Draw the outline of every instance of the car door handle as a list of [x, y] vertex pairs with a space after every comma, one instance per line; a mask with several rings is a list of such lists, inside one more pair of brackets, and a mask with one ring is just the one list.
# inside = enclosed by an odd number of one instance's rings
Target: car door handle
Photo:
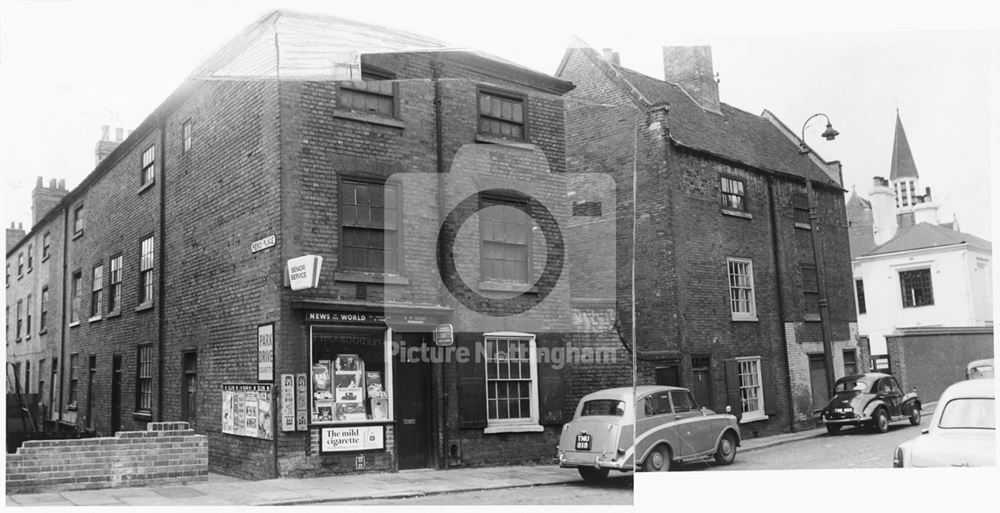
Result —
[[682, 420], [683, 417], [680, 415], [676, 415], [674, 419], [676, 421]]

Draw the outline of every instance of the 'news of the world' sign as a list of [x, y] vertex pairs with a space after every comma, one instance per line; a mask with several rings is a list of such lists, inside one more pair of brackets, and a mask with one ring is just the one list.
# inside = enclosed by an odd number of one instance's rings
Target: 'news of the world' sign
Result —
[[319, 276], [323, 259], [321, 256], [313, 255], [307, 255], [288, 260], [287, 265], [288, 273], [290, 284], [292, 290], [300, 290], [318, 287]]

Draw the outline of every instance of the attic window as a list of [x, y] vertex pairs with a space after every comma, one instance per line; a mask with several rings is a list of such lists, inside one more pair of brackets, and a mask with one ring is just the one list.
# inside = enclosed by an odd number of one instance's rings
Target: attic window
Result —
[[744, 212], [748, 211], [745, 190], [745, 183], [741, 180], [729, 177], [721, 176], [721, 197], [723, 209], [734, 210]]

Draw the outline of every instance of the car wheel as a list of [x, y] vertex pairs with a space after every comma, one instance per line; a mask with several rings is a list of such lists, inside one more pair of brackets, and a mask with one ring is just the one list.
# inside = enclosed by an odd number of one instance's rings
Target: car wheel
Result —
[[598, 483], [606, 479], [609, 474], [609, 469], [605, 468], [578, 467], [578, 471], [583, 480], [589, 483]]
[[643, 470], [649, 472], [663, 472], [669, 470], [671, 463], [671, 458], [670, 449], [664, 445], [660, 445], [653, 449], [652, 452], [648, 455], [643, 463]]
[[826, 429], [828, 433], [828, 434], [833, 435], [837, 434], [840, 430], [842, 426], [839, 424], [826, 424]]
[[728, 432], [723, 435], [719, 442], [717, 450], [714, 457], [716, 462], [720, 465], [727, 465], [732, 464], [736, 456], [737, 447], [735, 435], [732, 432]]
[[876, 430], [880, 433], [885, 433], [888, 431], [889, 423], [889, 419], [884, 409], [881, 408], [876, 411], [873, 421], [874, 426]]
[[910, 418], [909, 416], [909, 421], [911, 425], [916, 426], [920, 425], [921, 419], [921, 410], [917, 408], [914, 408], [911, 413]]

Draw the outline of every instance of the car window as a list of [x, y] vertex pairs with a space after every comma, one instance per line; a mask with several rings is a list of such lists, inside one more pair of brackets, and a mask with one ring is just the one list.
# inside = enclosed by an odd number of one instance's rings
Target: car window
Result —
[[893, 393], [902, 393], [901, 388], [895, 378], [886, 378], [885, 381], [887, 382], [889, 391]]
[[945, 406], [937, 426], [942, 429], [995, 429], [995, 402], [993, 398], [962, 398], [950, 400]]
[[669, 392], [673, 402], [674, 412], [677, 413], [689, 412], [697, 409], [692, 398], [690, 397], [690, 393], [685, 390], [677, 390]]
[[859, 381], [847, 380], [849, 381], [842, 381], [837, 383], [835, 387], [835, 393], [838, 393], [854, 391], [864, 391], [867, 387], [866, 383]]
[[890, 380], [887, 378], [883, 378], [878, 382], [877, 389], [879, 393], [884, 394], [891, 392], [891, 387], [889, 383]]
[[586, 401], [583, 406], [580, 416], [624, 416], [625, 410], [625, 402], [620, 400], [606, 399]]
[[660, 415], [671, 411], [669, 399], [667, 392], [661, 392], [652, 394], [645, 399], [645, 411], [647, 416]]

